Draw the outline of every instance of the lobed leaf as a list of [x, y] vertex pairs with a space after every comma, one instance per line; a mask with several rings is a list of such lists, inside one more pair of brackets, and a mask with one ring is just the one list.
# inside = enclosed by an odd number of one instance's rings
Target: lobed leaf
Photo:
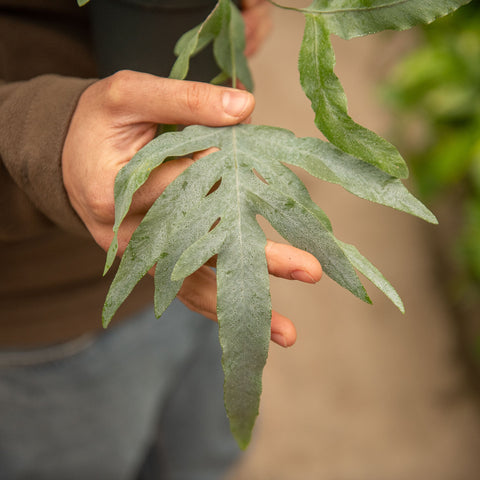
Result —
[[[143, 185], [150, 173], [168, 157], [188, 154], [211, 147], [220, 149], [198, 160], [176, 178], [154, 203], [132, 236], [108, 293], [103, 312], [105, 326], [140, 279], [155, 265], [155, 312], [159, 317], [177, 295], [183, 280], [213, 256], [217, 254], [217, 308], [220, 341], [223, 351], [222, 361], [225, 374], [225, 403], [232, 431], [240, 446], [245, 447], [248, 443], [258, 410], [261, 387], [261, 378], [268, 352], [271, 312], [269, 281], [265, 252], [266, 239], [256, 220], [256, 215], [263, 215], [291, 244], [310, 252], [318, 258], [326, 274], [365, 302], [370, 300], [355, 270], [361, 271], [403, 311], [403, 305], [393, 288], [373, 266], [352, 247], [336, 239], [330, 222], [324, 213], [312, 200], [304, 184], [284, 163], [301, 166], [318, 177], [341, 185], [359, 196], [415, 214], [432, 221], [434, 217], [405, 189], [399, 180], [346, 154], [318, 139], [296, 137], [289, 131], [272, 127], [240, 125], [231, 127], [216, 128], [193, 126], [158, 137], [140, 151], [118, 174], [115, 185], [116, 205], [115, 236], [130, 206], [134, 193]], [[358, 176], [358, 182], [352, 181], [352, 176]]]
[[[354, 247], [335, 238], [331, 223], [325, 214], [312, 200], [305, 186], [287, 165], [299, 166], [316, 177], [339, 185], [359, 197], [398, 209], [436, 224], [436, 219], [398, 180], [408, 175], [407, 167], [395, 147], [369, 130], [355, 123], [348, 114], [344, 91], [334, 72], [335, 59], [330, 40], [331, 32], [348, 39], [386, 29], [402, 30], [418, 23], [426, 23], [465, 4], [469, 0], [314, 0], [308, 9], [287, 8], [305, 13], [306, 24], [299, 60], [301, 84], [315, 111], [315, 124], [333, 144], [313, 138], [298, 138], [286, 130], [248, 125], [220, 128], [193, 126], [182, 131], [163, 134], [142, 149], [120, 172], [115, 182], [115, 214], [114, 237], [107, 255], [105, 271], [110, 268], [118, 249], [118, 230], [130, 207], [134, 193], [145, 183], [151, 172], [169, 158], [186, 155], [212, 147], [220, 149], [198, 160], [175, 179], [155, 202], [131, 237], [107, 296], [103, 311], [103, 324], [107, 325], [119, 307], [142, 277], [155, 267], [155, 314], [160, 316], [176, 296], [184, 279], [217, 254], [217, 309], [225, 382], [225, 404], [233, 433], [242, 449], [248, 444], [258, 411], [262, 373], [268, 354], [271, 312], [268, 271], [265, 255], [266, 239], [256, 220], [257, 215], [263, 215], [286, 240], [316, 256], [329, 276], [365, 302], [370, 300], [356, 272], [364, 274], [403, 312], [402, 301], [383, 275]], [[221, 83], [230, 77], [235, 87], [237, 78], [251, 91], [253, 83], [243, 52], [245, 45], [244, 26], [241, 14], [230, 0], [220, 0], [205, 21], [182, 36], [175, 47], [176, 60], [170, 78], [186, 79], [191, 58], [212, 43], [214, 56], [221, 71], [212, 82]], [[76, 0], [81, 6], [89, 0]]]
[[[255, 130], [255, 135], [245, 137], [242, 142], [250, 148], [261, 151], [263, 156], [269, 159], [272, 165], [278, 161], [302, 168], [310, 174], [322, 180], [340, 185], [348, 191], [361, 198], [400, 210], [418, 217], [430, 223], [438, 223], [434, 215], [418, 200], [410, 193], [400, 180], [357, 158], [345, 153], [333, 145], [318, 138], [298, 138], [290, 131], [273, 127], [257, 126]], [[279, 172], [277, 172], [277, 182], [279, 177]]]
[[[118, 269], [107, 296], [103, 312], [103, 323], [107, 326], [115, 312], [141, 278], [156, 264], [155, 276], [158, 287], [155, 293], [156, 315], [160, 316], [177, 294], [182, 282], [171, 281], [171, 273], [183, 249], [196, 239], [195, 235], [201, 235], [195, 209], [187, 216], [187, 205], [192, 201], [194, 206], [204, 197], [220, 174], [221, 163], [216, 162], [217, 155], [211, 154], [201, 163], [196, 162], [167, 187], [161, 196], [155, 201], [134, 233], [123, 255]], [[141, 186], [141, 182], [130, 182], [128, 181], [142, 176], [142, 168], [131, 164], [141, 158], [142, 149], [124, 169], [122, 176], [117, 176], [116, 184], [119, 220], [126, 216], [134, 192]], [[158, 150], [158, 163], [161, 163], [165, 146], [170, 152], [170, 140], [167, 136], [186, 137], [180, 132], [163, 135], [152, 141]], [[217, 133], [213, 130], [208, 136], [211, 144]], [[193, 138], [198, 127], [189, 127]], [[180, 146], [186, 143], [185, 139], [178, 138]], [[188, 228], [188, 222], [192, 222], [196, 228]], [[147, 165], [145, 174], [152, 172]], [[118, 231], [121, 219], [114, 228]], [[213, 225], [215, 217], [205, 229]], [[181, 151], [182, 147], [175, 151]], [[183, 208], [178, 207], [185, 204]]]
[[[105, 269], [105, 273], [110, 269], [118, 249], [118, 230], [131, 205], [133, 193], [141, 187], [148, 178], [152, 170], [161, 165], [170, 156], [183, 156], [195, 151], [199, 151], [208, 148], [216, 134], [212, 131], [208, 132], [202, 131], [197, 135], [179, 137], [178, 132], [170, 132], [160, 136], [149, 143], [136, 154], [125, 168], [120, 171], [116, 179], [114, 192], [115, 198], [115, 210], [114, 237], [107, 253], [107, 259]], [[195, 127], [191, 127], [190, 131], [195, 132]]]

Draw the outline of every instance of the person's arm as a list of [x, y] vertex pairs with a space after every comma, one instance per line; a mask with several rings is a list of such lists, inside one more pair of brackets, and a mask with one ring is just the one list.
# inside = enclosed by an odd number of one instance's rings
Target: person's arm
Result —
[[62, 150], [69, 123], [81, 93], [94, 81], [51, 75], [44, 75], [25, 82], [0, 83], [0, 241], [12, 241], [32, 237], [50, 228], [55, 224], [64, 230], [73, 231], [84, 234], [88, 233], [70, 203], [64, 188], [61, 167]]
[[[64, 182], [71, 203], [95, 240], [102, 248], [107, 249], [113, 237], [114, 209], [114, 181], [117, 173], [139, 149], [154, 137], [158, 124], [168, 124], [222, 126], [240, 123], [249, 117], [254, 107], [253, 95], [243, 91], [201, 83], [173, 80], [125, 70], [89, 86], [81, 96], [71, 122], [63, 149], [62, 164]], [[133, 232], [153, 202], [173, 179], [192, 163], [193, 159], [183, 158], [161, 165], [135, 196], [131, 207], [119, 231], [119, 255], [123, 253]], [[318, 281], [321, 275], [321, 268], [317, 260], [308, 253], [290, 246], [268, 242], [266, 249], [267, 260], [270, 273], [288, 279], [296, 279], [310, 283]], [[212, 319], [216, 320], [216, 284], [214, 271], [204, 266], [184, 281], [179, 297], [188, 307]], [[293, 344], [296, 337], [295, 329], [291, 321], [274, 311], [272, 319], [272, 339], [281, 345], [286, 346]]]

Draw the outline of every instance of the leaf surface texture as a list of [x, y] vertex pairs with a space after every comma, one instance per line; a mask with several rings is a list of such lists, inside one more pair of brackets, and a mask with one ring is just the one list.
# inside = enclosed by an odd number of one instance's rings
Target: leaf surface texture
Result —
[[318, 178], [338, 184], [360, 197], [410, 213], [435, 223], [433, 215], [405, 189], [401, 181], [319, 139], [297, 137], [287, 130], [264, 126], [240, 125], [235, 127], [214, 128], [194, 126], [159, 136], [143, 148], [119, 173], [115, 186], [116, 208], [115, 236], [107, 256], [107, 270], [116, 254], [118, 229], [129, 208], [134, 194], [145, 182], [152, 171], [170, 157], [190, 154], [211, 147], [218, 147], [217, 151], [199, 159], [173, 181], [152, 206], [133, 235], [121, 261], [104, 306], [103, 319], [105, 326], [140, 279], [155, 265], [155, 312], [159, 317], [177, 294], [184, 279], [213, 256], [217, 254], [217, 308], [220, 340], [223, 351], [222, 361], [225, 373], [225, 402], [233, 433], [241, 446], [247, 446], [257, 413], [261, 388], [261, 374], [266, 361], [270, 335], [271, 310], [268, 273], [265, 255], [266, 239], [255, 217], [262, 214], [289, 243], [315, 254], [327, 275], [364, 301], [371, 302], [355, 270], [361, 271], [403, 311], [403, 306], [394, 289], [368, 261], [355, 248], [336, 239], [329, 221], [325, 214], [311, 199], [305, 186], [286, 164], [299, 166]]
[[470, 0], [314, 0], [308, 9], [311, 13], [320, 12], [324, 18], [329, 31], [345, 39], [366, 35], [386, 30], [405, 30], [419, 24], [427, 24], [442, 16], [449, 14], [458, 8], [470, 2]]

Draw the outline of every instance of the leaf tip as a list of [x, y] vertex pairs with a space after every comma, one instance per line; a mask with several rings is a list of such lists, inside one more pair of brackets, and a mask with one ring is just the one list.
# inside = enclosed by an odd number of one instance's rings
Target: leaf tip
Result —
[[107, 255], [103, 273], [103, 277], [107, 274], [111, 267], [115, 259], [117, 251], [118, 251], [118, 242], [115, 233], [115, 236], [111, 243], [111, 244], [107, 252]]
[[170, 278], [172, 282], [180, 281], [184, 280], [187, 275], [184, 275], [183, 268], [186, 266], [182, 265], [178, 265], [180, 264], [177, 262], [174, 267]]
[[241, 442], [237, 440], [237, 443], [239, 447], [242, 451], [245, 451], [247, 448], [250, 442], [250, 440], [249, 440], [245, 442]]
[[419, 211], [415, 212], [411, 212], [415, 215], [425, 221], [429, 223], [434, 225], [438, 225], [439, 223], [438, 219], [437, 218], [433, 212], [422, 203], [418, 201], [419, 205]]
[[102, 313], [102, 325], [105, 330], [109, 325], [112, 317], [112, 315], [108, 313], [107, 312], [107, 302], [105, 302]]
[[242, 451], [245, 451], [249, 445], [251, 440], [251, 430], [247, 432], [241, 431], [243, 432], [234, 431], [232, 428], [232, 433], [239, 447]]
[[396, 171], [396, 177], [402, 179], [407, 179], [409, 176], [409, 169], [403, 158], [400, 157], [402, 161], [394, 165], [394, 167]]
[[104, 267], [103, 274], [101, 275], [105, 276], [107, 274], [111, 267], [111, 262], [110, 264], [107, 260]]
[[405, 314], [405, 308], [403, 303], [400, 297], [396, 291], [395, 291], [392, 286], [392, 292], [390, 292], [387, 296], [402, 314]]

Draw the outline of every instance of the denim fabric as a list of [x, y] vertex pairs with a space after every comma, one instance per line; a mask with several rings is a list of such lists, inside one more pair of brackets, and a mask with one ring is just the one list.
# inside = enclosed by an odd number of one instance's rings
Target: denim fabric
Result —
[[223, 382], [216, 324], [190, 311], [176, 301], [158, 321], [150, 309], [94, 338], [85, 337], [64, 345], [28, 352], [0, 352], [0, 480], [154, 480], [219, 480], [240, 452], [230, 434], [223, 404], [222, 386]]

